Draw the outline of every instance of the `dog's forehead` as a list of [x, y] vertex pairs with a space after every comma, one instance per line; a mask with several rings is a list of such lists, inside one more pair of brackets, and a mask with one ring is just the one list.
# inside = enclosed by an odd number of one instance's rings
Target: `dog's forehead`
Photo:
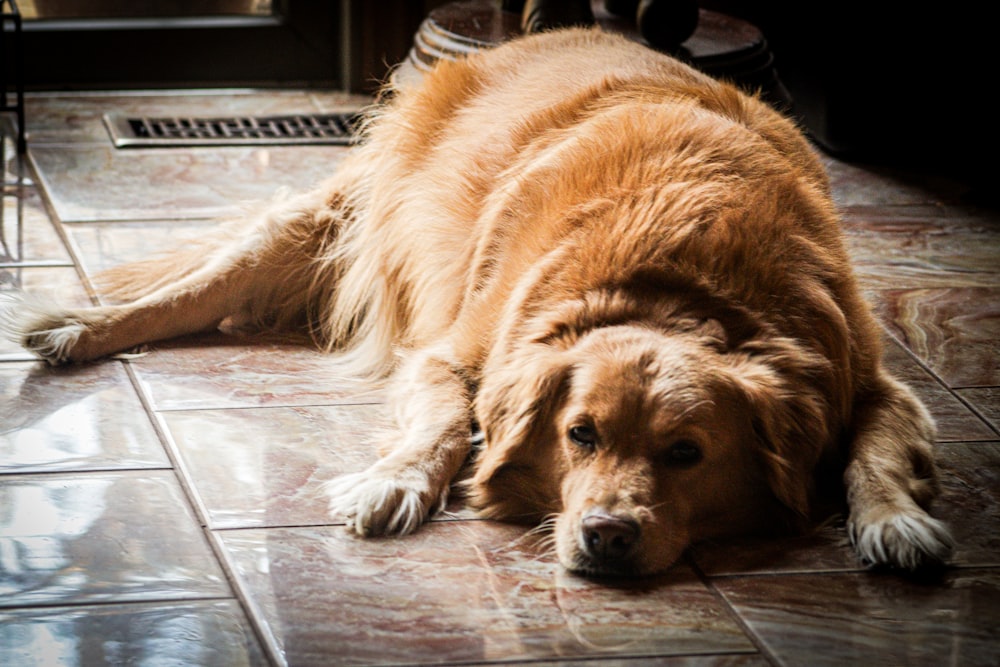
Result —
[[640, 335], [632, 336], [612, 336], [610, 341], [584, 349], [571, 374], [570, 389], [570, 402], [576, 409], [586, 411], [596, 418], [611, 417], [673, 420], [714, 404], [718, 384], [715, 370], [718, 365], [718, 353], [700, 344], [691, 336]]

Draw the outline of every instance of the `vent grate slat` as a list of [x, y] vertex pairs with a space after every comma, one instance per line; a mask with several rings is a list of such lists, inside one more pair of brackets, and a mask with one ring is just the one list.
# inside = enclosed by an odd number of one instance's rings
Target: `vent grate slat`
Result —
[[130, 117], [119, 114], [105, 114], [104, 121], [116, 148], [267, 144], [271, 145], [322, 144], [346, 145], [357, 141], [357, 130], [361, 116], [361, 112], [342, 112], [327, 114], [297, 114], [277, 116], [209, 117]]

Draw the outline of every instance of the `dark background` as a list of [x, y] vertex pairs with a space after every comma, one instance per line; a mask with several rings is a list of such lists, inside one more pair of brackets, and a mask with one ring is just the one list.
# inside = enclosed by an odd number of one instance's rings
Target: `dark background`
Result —
[[[974, 180], [992, 191], [1000, 138], [995, 122], [995, 91], [1000, 61], [993, 53], [991, 20], [985, 9], [965, 3], [917, 4], [885, 3], [703, 0], [699, 6], [748, 20], [762, 30], [774, 54], [776, 70], [794, 99], [796, 115], [820, 146], [841, 157], [909, 166]], [[443, 1], [362, 0], [275, 0], [273, 17], [186, 17], [165, 21], [147, 18], [115, 19], [54, 19], [24, 22], [22, 71], [27, 90], [217, 87], [319, 87], [371, 92], [384, 77], [389, 66], [404, 59], [421, 20]], [[4, 67], [9, 91], [18, 55], [10, 25], [4, 33]]]

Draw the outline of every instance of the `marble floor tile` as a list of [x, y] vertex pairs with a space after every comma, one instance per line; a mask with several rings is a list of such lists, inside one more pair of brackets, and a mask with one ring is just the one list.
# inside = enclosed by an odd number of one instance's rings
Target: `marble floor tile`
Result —
[[996, 666], [997, 638], [1000, 634], [1000, 569], [969, 569], [947, 572], [939, 582], [913, 582], [892, 575], [846, 574], [742, 577], [713, 580], [713, 584], [741, 616], [749, 630], [778, 664], [820, 666], [865, 665], [961, 665], [965, 667]]
[[171, 666], [196, 665], [207, 667], [263, 667], [269, 664], [239, 604], [234, 599], [184, 602], [115, 604], [63, 607], [42, 607], [0, 610], [0, 664], [22, 667], [91, 667], [129, 664]]
[[846, 214], [844, 223], [850, 253], [861, 282], [868, 289], [890, 289], [894, 288], [994, 286], [1000, 284], [1000, 235], [995, 221], [981, 215], [946, 215], [934, 206], [908, 214], [901, 214], [892, 207], [855, 209]]
[[24, 291], [36, 295], [40, 298], [53, 299], [69, 307], [83, 307], [93, 305], [90, 295], [77, 272], [72, 266], [58, 267], [20, 266], [0, 267], [0, 297], [6, 292]]
[[340, 111], [346, 109], [354, 109], [369, 103], [370, 98], [336, 91], [276, 90], [227, 90], [223, 93], [213, 90], [183, 90], [159, 92], [152, 91], [93, 93], [36, 92], [25, 95], [27, 137], [33, 147], [53, 143], [107, 143], [111, 140], [102, 120], [103, 115], [110, 112], [135, 116], [171, 117], [176, 116], [220, 116], [275, 115]]
[[114, 362], [53, 368], [41, 361], [0, 363], [0, 473], [48, 472], [62, 470], [92, 470], [134, 468], [167, 468], [170, 463], [150, 420], [121, 364]]
[[353, 536], [341, 527], [218, 531], [213, 534], [234, 572], [237, 585], [252, 603], [264, 635], [286, 665], [328, 665], [332, 655], [343, 665], [508, 662], [520, 663], [553, 658], [649, 657], [687, 654], [752, 653], [756, 650], [730, 614], [688, 567], [681, 565], [662, 577], [644, 580], [594, 581], [569, 575], [524, 535], [524, 529], [483, 520], [433, 523], [405, 538], [365, 539]]
[[1000, 433], [1000, 387], [983, 387], [959, 390], [955, 392], [960, 396], [988, 422], [994, 430]]
[[172, 471], [117, 472], [0, 476], [0, 607], [231, 597], [231, 590]]
[[231, 336], [219, 333], [186, 337], [150, 345], [148, 354], [130, 361], [141, 386], [157, 410], [171, 410], [279, 406], [354, 404], [380, 402], [383, 395], [360, 381], [346, 377], [334, 367], [331, 355], [318, 351], [305, 341], [289, 341], [269, 336]]
[[820, 156], [829, 175], [834, 201], [839, 207], [925, 205], [959, 200], [971, 190], [968, 186], [945, 179], [930, 178], [919, 174], [908, 174], [889, 168], [873, 165], [855, 164], [827, 156]]
[[[949, 567], [1000, 566], [1000, 442], [938, 444], [937, 453], [942, 493], [931, 508], [931, 514], [948, 525], [955, 540], [955, 548], [947, 563]], [[839, 515], [807, 535], [771, 538], [748, 537], [714, 540], [696, 545], [689, 551], [695, 563], [708, 576], [759, 574], [823, 573], [865, 570], [848, 542], [843, 515]]]
[[861, 571], [865, 569], [855, 555], [849, 543], [843, 515], [826, 525], [817, 527], [812, 532], [803, 535], [774, 537], [733, 537], [702, 542], [691, 547], [689, 553], [692, 560], [702, 572], [709, 576], [812, 573], [818, 574], [836, 572]]
[[160, 220], [156, 221], [105, 223], [79, 223], [66, 226], [65, 232], [85, 274], [91, 277], [102, 271], [121, 264], [146, 259], [162, 252], [181, 247], [187, 242], [197, 238], [218, 225], [216, 220]]
[[938, 289], [914, 289], [884, 290], [876, 293], [876, 308], [883, 324], [951, 388], [1000, 386], [1000, 286]]
[[331, 523], [326, 497], [321, 490], [322, 483], [340, 474], [358, 472], [366, 468], [378, 458], [368, 437], [380, 418], [380, 406], [352, 406], [183, 411], [162, 413], [161, 417], [189, 485], [197, 496], [211, 528], [312, 525]]
[[938, 457], [942, 490], [941, 496], [934, 504], [933, 513], [949, 525], [956, 543], [951, 563], [963, 566], [1000, 566], [1000, 441], [995, 442], [951, 443], [939, 446]]
[[70, 145], [43, 145], [32, 147], [30, 154], [44, 190], [58, 219], [63, 223], [99, 221], [229, 217], [242, 214], [251, 203], [269, 200], [279, 188], [286, 187], [296, 191], [309, 189], [331, 174], [347, 149], [337, 146], [303, 146], [149, 149], [116, 149], [109, 145], [86, 144]]
[[[696, 546], [664, 576], [638, 581], [594, 581], [569, 575], [522, 528], [477, 519], [459, 504], [408, 538], [364, 540], [328, 515], [319, 484], [335, 474], [364, 469], [375, 457], [366, 437], [382, 423], [382, 393], [338, 375], [329, 357], [290, 337], [203, 335], [153, 344], [138, 358], [53, 369], [0, 339], [0, 665], [187, 664], [225, 665], [444, 664], [568, 667], [831, 665], [995, 665], [1000, 627], [1000, 326], [1000, 227], [995, 209], [975, 208], [963, 184], [825, 157], [859, 278], [887, 331], [887, 366], [922, 397], [938, 423], [942, 495], [931, 511], [950, 524], [958, 544], [940, 580], [914, 580], [862, 568], [846, 540], [842, 516], [802, 537], [713, 540]], [[29, 93], [28, 146], [39, 181], [11, 149], [9, 118], [0, 118], [3, 178], [0, 206], [0, 290], [51, 288], [50, 295], [75, 306], [91, 304], [90, 277], [103, 269], [184, 243], [282, 186], [303, 190], [332, 171], [346, 148], [113, 149], [100, 117], [107, 111], [141, 114], [234, 115], [357, 109], [368, 99], [324, 91], [160, 91], [136, 93]]]
[[22, 188], [0, 194], [0, 266], [23, 265], [72, 265], [72, 260], [51, 222], [38, 193], [34, 188]]
[[[530, 667], [682, 667], [768, 667], [773, 664], [759, 654], [724, 654], [681, 656], [659, 656], [652, 658], [641, 657], [599, 658], [534, 661], [529, 662]], [[508, 665], [513, 664], [508, 662], [491, 663], [491, 665]]]
[[322, 113], [333, 113], [355, 109], [363, 109], [374, 104], [374, 97], [356, 94], [346, 94], [340, 91], [330, 90], [316, 90], [309, 92], [313, 102]]
[[942, 386], [941, 382], [921, 367], [901, 345], [892, 339], [885, 340], [884, 357], [888, 369], [900, 380], [908, 384], [925, 404], [936, 422], [938, 442], [977, 440], [995, 440], [997, 435], [984, 420], [948, 390]]

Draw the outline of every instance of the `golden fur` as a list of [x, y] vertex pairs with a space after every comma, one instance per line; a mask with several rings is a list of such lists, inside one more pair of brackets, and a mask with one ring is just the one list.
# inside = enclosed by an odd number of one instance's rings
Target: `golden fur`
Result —
[[[911, 392], [888, 375], [880, 362], [880, 331], [856, 287], [822, 167], [795, 125], [758, 100], [622, 38], [595, 31], [569, 30], [525, 38], [455, 63], [441, 63], [424, 81], [373, 110], [361, 143], [328, 180], [312, 191], [278, 199], [254, 217], [227, 225], [200, 247], [112, 270], [105, 276], [106, 294], [123, 304], [69, 311], [27, 297], [7, 312], [7, 326], [28, 347], [54, 363], [92, 359], [146, 342], [218, 327], [307, 328], [354, 373], [388, 377], [397, 429], [382, 440], [383, 457], [370, 470], [329, 482], [330, 509], [364, 535], [410, 532], [441, 506], [472, 455], [464, 491], [485, 516], [551, 524], [559, 560], [573, 571], [602, 574], [647, 574], [665, 569], [694, 541], [718, 535], [800, 523], [809, 513], [814, 477], [830, 461], [845, 460], [850, 533], [864, 561], [912, 569], [946, 558], [951, 541], [944, 526], [925, 511], [936, 492], [932, 420]], [[469, 437], [473, 423], [481, 428], [481, 444]]]

